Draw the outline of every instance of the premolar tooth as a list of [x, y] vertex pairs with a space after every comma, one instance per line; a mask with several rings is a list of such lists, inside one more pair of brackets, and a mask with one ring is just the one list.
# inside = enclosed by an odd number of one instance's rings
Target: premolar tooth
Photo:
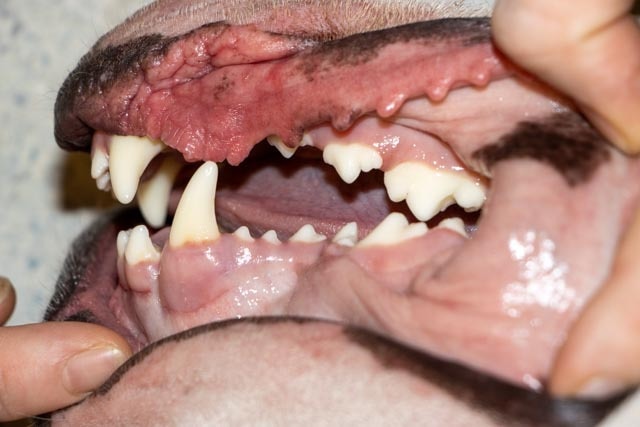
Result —
[[317, 243], [326, 240], [326, 236], [317, 233], [312, 225], [306, 224], [301, 227], [289, 240], [291, 242], [313, 243]]
[[453, 203], [457, 203], [467, 210], [480, 209], [486, 198], [486, 189], [482, 184], [463, 174], [453, 172], [437, 170], [417, 161], [402, 163], [385, 173], [385, 186], [391, 200], [397, 202], [405, 200], [414, 215], [422, 221], [427, 221]]
[[218, 239], [220, 235], [215, 215], [215, 200], [218, 172], [217, 164], [209, 161], [200, 166], [189, 182], [182, 195], [175, 214], [169, 238], [171, 247], [178, 247], [188, 243], [197, 243], [205, 241], [213, 241]]
[[130, 203], [133, 199], [137, 190], [140, 178], [146, 168], [153, 158], [163, 150], [165, 146], [161, 141], [153, 140], [146, 137], [124, 136], [113, 136], [110, 143], [109, 154], [109, 166], [113, 191], [117, 200], [124, 204]]
[[240, 226], [233, 234], [236, 236], [240, 239], [244, 241], [251, 242], [255, 241], [254, 240], [251, 235], [249, 229], [245, 226]]
[[267, 136], [267, 142], [271, 145], [275, 147], [282, 155], [284, 157], [288, 159], [292, 157], [296, 153], [297, 147], [292, 148], [284, 144], [283, 140], [279, 136], [275, 135]]
[[343, 180], [349, 184], [353, 183], [358, 177], [361, 171], [368, 172], [373, 169], [382, 167], [383, 160], [379, 153], [373, 147], [356, 143], [349, 144], [335, 143], [330, 143], [323, 150], [323, 160], [328, 164], [332, 165]]
[[141, 183], [137, 195], [139, 207], [144, 218], [152, 227], [159, 228], [165, 224], [169, 199], [175, 179], [183, 164], [172, 156], [164, 159], [163, 163], [156, 173], [147, 181]]
[[438, 224], [436, 228], [443, 228], [451, 230], [461, 235], [466, 238], [470, 238], [466, 231], [464, 221], [460, 218], [455, 217], [453, 218], [448, 218], [443, 220]]
[[270, 230], [263, 234], [262, 239], [272, 244], [273, 244], [277, 245], [281, 243], [279, 239], [278, 238], [277, 234], [274, 230]]
[[356, 222], [351, 222], [346, 224], [342, 229], [337, 232], [332, 241], [337, 244], [345, 246], [353, 247], [357, 242], [358, 231], [358, 227]]
[[125, 251], [125, 258], [128, 265], [135, 265], [142, 262], [157, 262], [160, 258], [160, 252], [155, 247], [150, 239], [149, 232], [146, 226], [141, 225], [134, 228], [129, 236]]
[[427, 227], [425, 223], [416, 223], [410, 224], [405, 216], [400, 213], [391, 213], [366, 237], [356, 245], [359, 247], [365, 247], [385, 245], [393, 245], [415, 238], [425, 235], [428, 231]]

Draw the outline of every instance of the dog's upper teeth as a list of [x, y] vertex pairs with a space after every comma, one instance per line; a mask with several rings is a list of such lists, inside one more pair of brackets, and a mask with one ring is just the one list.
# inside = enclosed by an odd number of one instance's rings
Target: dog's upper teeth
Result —
[[455, 202], [467, 210], [481, 209], [486, 197], [486, 189], [479, 181], [463, 173], [435, 169], [423, 163], [416, 162], [401, 163], [385, 173], [384, 181], [389, 196], [392, 201], [399, 202], [405, 199], [411, 211], [420, 221], [427, 221], [440, 212]]
[[337, 244], [345, 246], [353, 247], [357, 242], [358, 231], [358, 227], [356, 222], [351, 222], [342, 227], [334, 237], [332, 241]]
[[218, 166], [213, 162], [206, 162], [197, 170], [189, 182], [182, 195], [175, 214], [169, 238], [171, 247], [179, 247], [186, 244], [217, 240], [220, 235], [215, 215], [215, 197], [218, 174]]
[[276, 245], [282, 244], [278, 237], [276, 232], [274, 230], [270, 230], [268, 231], [262, 235], [261, 239], [267, 242]]
[[461, 235], [466, 238], [470, 238], [466, 231], [464, 221], [460, 218], [454, 217], [452, 218], [447, 218], [443, 220], [438, 224], [436, 228], [442, 228], [451, 230]]
[[109, 172], [109, 156], [104, 146], [96, 144], [93, 144], [91, 152], [91, 178], [96, 179]]
[[124, 204], [130, 203], [133, 199], [137, 191], [139, 181], [144, 171], [154, 157], [166, 147], [162, 142], [145, 137], [125, 136], [113, 136], [110, 143], [109, 154], [109, 167], [113, 192], [118, 201]]
[[380, 154], [373, 147], [357, 143], [346, 144], [342, 143], [330, 143], [323, 148], [323, 160], [334, 167], [342, 180], [349, 184], [353, 183], [358, 177], [361, 172], [368, 172], [373, 169], [378, 169], [382, 166], [383, 160]]
[[153, 227], [158, 228], [165, 224], [167, 213], [167, 208], [171, 191], [177, 175], [183, 164], [173, 156], [169, 156], [163, 160], [162, 164], [156, 173], [148, 180], [141, 183], [137, 195], [138, 202], [141, 213], [147, 222]]
[[272, 135], [267, 137], [267, 141], [270, 145], [275, 147], [282, 155], [284, 157], [288, 159], [292, 157], [297, 150], [297, 146], [292, 148], [284, 144], [283, 140], [278, 136]]
[[128, 238], [125, 249], [124, 254], [127, 264], [134, 265], [143, 262], [158, 262], [161, 256], [160, 252], [153, 244], [150, 238], [148, 228], [143, 225], [139, 225], [132, 230]]
[[421, 222], [409, 224], [407, 218], [401, 213], [394, 212], [390, 214], [367, 236], [357, 244], [357, 247], [367, 247], [385, 245], [393, 245], [415, 238], [425, 235], [428, 231], [427, 225]]
[[311, 243], [317, 243], [326, 240], [326, 236], [323, 235], [316, 232], [313, 226], [309, 224], [306, 224], [299, 229], [288, 241], [294, 242]]

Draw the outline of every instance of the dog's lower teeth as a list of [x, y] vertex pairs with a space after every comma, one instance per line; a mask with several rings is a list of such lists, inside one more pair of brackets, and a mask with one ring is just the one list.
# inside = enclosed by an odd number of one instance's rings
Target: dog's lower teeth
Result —
[[159, 251], [155, 247], [150, 239], [149, 232], [146, 226], [141, 225], [134, 228], [128, 238], [124, 252], [124, 256], [128, 265], [135, 265], [144, 262], [158, 262], [161, 256]]
[[323, 235], [316, 232], [313, 226], [309, 224], [306, 224], [299, 229], [289, 240], [290, 242], [313, 243], [318, 243], [326, 240], [326, 236]]
[[390, 246], [398, 244], [402, 242], [426, 235], [428, 231], [426, 223], [414, 223], [410, 224], [405, 216], [400, 213], [391, 213], [366, 237], [355, 246], [360, 247], [383, 246]]
[[218, 174], [218, 166], [213, 162], [206, 162], [197, 170], [189, 182], [182, 195], [175, 214], [169, 237], [170, 245], [175, 248], [186, 244], [217, 240], [220, 235], [215, 215], [215, 197]]
[[262, 238], [261, 239], [271, 244], [277, 245], [281, 244], [281, 242], [278, 238], [277, 234], [274, 230], [270, 230], [263, 234]]
[[332, 241], [337, 244], [345, 246], [352, 247], [357, 243], [358, 231], [358, 227], [356, 222], [351, 222], [347, 224], [337, 232]]
[[436, 228], [441, 228], [448, 229], [457, 233], [466, 238], [470, 238], [465, 228], [465, 225], [462, 219], [453, 217], [455, 218], [449, 218], [445, 219], [438, 224]]
[[125, 205], [132, 201], [136, 194], [141, 176], [153, 158], [166, 148], [162, 142], [145, 137], [125, 136], [112, 136], [109, 148], [109, 168], [113, 192], [117, 200]]
[[254, 242], [254, 240], [251, 235], [249, 229], [245, 226], [240, 226], [233, 234], [233, 235], [246, 242]]

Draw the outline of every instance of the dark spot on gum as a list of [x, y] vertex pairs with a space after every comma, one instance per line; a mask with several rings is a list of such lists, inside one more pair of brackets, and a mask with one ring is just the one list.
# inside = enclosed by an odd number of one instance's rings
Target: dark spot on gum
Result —
[[536, 122], [529, 121], [519, 123], [513, 131], [502, 137], [496, 142], [478, 150], [473, 153], [473, 158], [482, 162], [490, 170], [497, 162], [513, 159], [532, 159], [546, 164], [552, 167], [564, 178], [568, 185], [572, 187], [587, 182], [602, 164], [610, 160], [612, 148], [606, 139], [578, 114], [571, 112], [555, 114]]

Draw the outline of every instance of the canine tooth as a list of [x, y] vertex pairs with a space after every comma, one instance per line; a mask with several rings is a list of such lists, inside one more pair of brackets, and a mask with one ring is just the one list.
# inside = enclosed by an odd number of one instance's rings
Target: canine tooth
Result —
[[220, 235], [215, 216], [215, 200], [218, 172], [217, 164], [209, 161], [200, 166], [189, 182], [182, 195], [176, 211], [169, 239], [172, 247], [178, 247], [188, 243], [194, 243], [217, 240]]
[[276, 244], [276, 245], [281, 243], [279, 239], [278, 238], [277, 234], [274, 230], [270, 230], [263, 234], [262, 239], [272, 244]]
[[337, 232], [332, 241], [337, 244], [345, 246], [353, 247], [357, 243], [358, 227], [356, 222], [351, 222], [347, 224]]
[[133, 199], [136, 193], [139, 181], [144, 171], [153, 158], [163, 150], [165, 146], [161, 141], [153, 140], [146, 137], [124, 136], [113, 136], [111, 140], [109, 151], [109, 166], [113, 191], [117, 200], [124, 204], [130, 203]]
[[366, 247], [384, 245], [394, 245], [404, 241], [425, 235], [428, 231], [427, 227], [425, 223], [414, 223], [410, 224], [405, 216], [400, 213], [391, 213], [366, 237], [356, 245], [359, 247]]
[[138, 204], [142, 214], [146, 221], [153, 227], [158, 228], [165, 224], [169, 199], [175, 179], [182, 165], [182, 163], [172, 156], [165, 159], [157, 172], [147, 181], [141, 183], [137, 195]]
[[349, 184], [353, 183], [358, 177], [361, 172], [368, 172], [375, 168], [381, 168], [383, 160], [379, 153], [373, 147], [355, 143], [350, 144], [332, 143], [326, 146], [323, 151], [323, 160], [328, 164], [332, 165], [343, 180]]
[[385, 173], [385, 186], [391, 200], [397, 202], [405, 200], [414, 215], [422, 221], [426, 221], [455, 202], [463, 207], [469, 209], [480, 209], [486, 199], [484, 186], [459, 173], [437, 170], [418, 162], [402, 163]]
[[236, 236], [240, 239], [249, 242], [253, 242], [254, 240], [251, 235], [249, 229], [245, 226], [240, 226], [233, 234]]
[[134, 265], [143, 262], [157, 262], [160, 258], [160, 252], [155, 247], [150, 239], [149, 232], [146, 226], [140, 225], [133, 229], [126, 245], [125, 254], [125, 259], [129, 265]]
[[126, 247], [130, 237], [132, 230], [123, 230], [118, 233], [116, 242], [117, 252], [119, 258], [123, 257], [125, 254]]
[[461, 235], [466, 238], [469, 238], [469, 235], [467, 234], [463, 220], [460, 218], [448, 218], [443, 220], [438, 224], [436, 228], [443, 228], [451, 230]]
[[267, 137], [267, 142], [271, 145], [275, 147], [282, 155], [284, 157], [288, 159], [292, 157], [296, 153], [297, 147], [292, 148], [284, 144], [283, 140], [278, 136], [272, 135]]
[[317, 243], [326, 240], [326, 236], [323, 235], [316, 232], [313, 226], [309, 224], [305, 224], [288, 240], [292, 242], [313, 243]]

